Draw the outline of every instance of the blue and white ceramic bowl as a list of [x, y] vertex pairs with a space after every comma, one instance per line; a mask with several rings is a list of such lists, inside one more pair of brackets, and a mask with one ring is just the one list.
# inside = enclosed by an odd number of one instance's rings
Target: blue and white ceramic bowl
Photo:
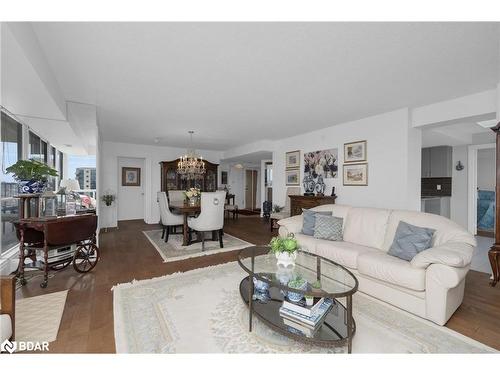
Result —
[[[287, 298], [292, 302], [297, 302], [301, 301], [304, 296], [304, 294], [296, 292], [288, 291], [287, 294]], [[300, 287], [293, 287], [293, 289], [297, 289], [306, 291], [307, 289], [307, 281], [304, 280], [303, 284], [300, 285]]]

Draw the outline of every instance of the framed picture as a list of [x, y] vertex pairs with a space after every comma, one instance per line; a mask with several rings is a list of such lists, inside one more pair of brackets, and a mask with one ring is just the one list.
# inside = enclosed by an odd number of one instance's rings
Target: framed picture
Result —
[[329, 178], [338, 178], [338, 149], [330, 149], [328, 150], [316, 151], [312, 152], [304, 153], [304, 172], [306, 176], [310, 173], [313, 178], [316, 178], [321, 175], [324, 179]]
[[221, 174], [221, 184], [223, 185], [227, 185], [228, 183], [228, 172], [226, 171], [222, 171]]
[[140, 168], [130, 167], [122, 167], [122, 186], [140, 186], [141, 184], [141, 170]]
[[299, 183], [300, 175], [300, 169], [296, 168], [298, 169], [294, 169], [286, 170], [285, 175], [286, 173], [286, 185], [289, 186], [297, 186], [301, 183]]
[[363, 141], [359, 141], [344, 144], [344, 163], [350, 163], [367, 161], [367, 140]]
[[291, 169], [300, 168], [300, 150], [296, 151], [287, 152], [286, 154], [286, 169]]
[[361, 163], [359, 164], [343, 164], [343, 186], [368, 186], [368, 163]]

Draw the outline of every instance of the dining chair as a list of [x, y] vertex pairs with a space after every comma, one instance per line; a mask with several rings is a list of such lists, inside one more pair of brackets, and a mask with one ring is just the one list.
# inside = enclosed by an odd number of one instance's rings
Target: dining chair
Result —
[[222, 191], [215, 192], [201, 192], [201, 203], [200, 207], [201, 211], [198, 217], [188, 218], [188, 227], [196, 231], [201, 235], [202, 245], [202, 252], [205, 248], [205, 232], [212, 232], [212, 238], [217, 230], [218, 233], [220, 248], [223, 248], [223, 236], [224, 214], [225, 198], [226, 192]]
[[175, 228], [179, 226], [183, 226], [184, 220], [183, 216], [174, 214], [170, 211], [169, 207], [169, 203], [165, 192], [157, 192], [157, 199], [159, 204], [161, 224], [163, 229], [161, 239], [165, 238], [165, 242], [168, 242], [169, 234], [172, 228], [173, 229], [175, 234]]
[[168, 193], [169, 202], [181, 202], [185, 200], [184, 190], [169, 190]]

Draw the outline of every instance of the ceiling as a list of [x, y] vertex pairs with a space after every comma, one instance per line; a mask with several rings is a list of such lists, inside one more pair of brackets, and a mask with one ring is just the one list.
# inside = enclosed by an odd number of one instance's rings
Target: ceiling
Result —
[[475, 123], [471, 122], [466, 122], [462, 123], [457, 123], [424, 130], [422, 133], [422, 147], [429, 147], [445, 145], [452, 146], [458, 146], [462, 145], [473, 144], [475, 135], [491, 136], [492, 142], [495, 139], [494, 132]]
[[33, 23], [33, 27], [66, 100], [98, 105], [97, 116], [103, 139], [131, 143], [155, 144], [186, 147], [189, 143], [188, 130], [195, 130], [195, 148], [221, 150], [264, 139], [274, 140], [404, 107], [414, 107], [494, 88], [499, 80], [499, 27], [497, 23], [147, 23], [46, 23]]

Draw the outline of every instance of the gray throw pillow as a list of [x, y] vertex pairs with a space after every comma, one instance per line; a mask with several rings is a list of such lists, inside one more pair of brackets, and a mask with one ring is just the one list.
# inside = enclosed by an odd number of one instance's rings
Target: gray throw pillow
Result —
[[330, 216], [321, 216], [317, 215], [314, 230], [314, 237], [316, 238], [329, 240], [334, 241], [343, 241], [343, 219], [338, 217]]
[[388, 252], [388, 254], [410, 262], [419, 252], [420, 252], [430, 248], [432, 244], [433, 235], [435, 231], [434, 229], [420, 227], [412, 225], [402, 221], [400, 221], [397, 228], [393, 242]]
[[303, 224], [302, 233], [306, 235], [313, 236], [314, 232], [315, 224], [317, 215], [324, 215], [331, 216], [333, 212], [323, 211], [315, 211], [304, 209], [302, 209], [303, 213]]

